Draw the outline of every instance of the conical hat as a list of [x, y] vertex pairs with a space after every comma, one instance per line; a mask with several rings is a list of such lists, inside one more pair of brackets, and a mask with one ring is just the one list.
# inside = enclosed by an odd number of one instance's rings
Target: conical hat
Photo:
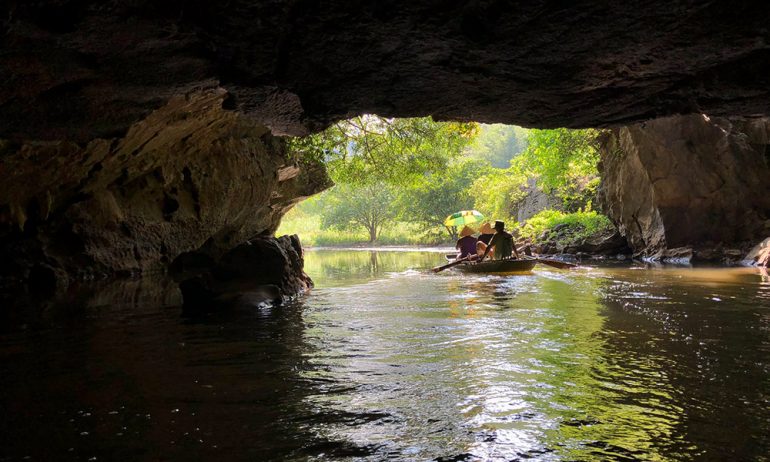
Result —
[[464, 237], [472, 235], [474, 232], [474, 230], [468, 226], [466, 224], [466, 227], [465, 225], [460, 233], [460, 237]]
[[494, 231], [489, 222], [484, 222], [480, 229], [480, 233], [483, 234], [494, 234]]

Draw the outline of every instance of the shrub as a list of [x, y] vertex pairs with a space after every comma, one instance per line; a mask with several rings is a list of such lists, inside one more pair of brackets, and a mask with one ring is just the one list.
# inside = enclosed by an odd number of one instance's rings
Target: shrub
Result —
[[[560, 226], [557, 239], [567, 244], [579, 242], [598, 233], [613, 229], [613, 225], [607, 217], [592, 210], [567, 213], [555, 210], [544, 210], [529, 219], [523, 224], [518, 227], [519, 236], [538, 242], [545, 232]], [[550, 240], [549, 236], [546, 240]]]

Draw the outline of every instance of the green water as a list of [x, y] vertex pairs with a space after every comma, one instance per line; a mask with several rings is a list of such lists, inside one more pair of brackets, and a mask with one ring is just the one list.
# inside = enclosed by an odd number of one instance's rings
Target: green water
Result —
[[318, 287], [287, 307], [216, 314], [202, 319], [184, 318], [169, 292], [140, 285], [83, 302], [78, 310], [47, 312], [34, 326], [0, 335], [3, 411], [1, 459], [161, 460], [767, 460], [770, 448], [770, 285], [752, 269], [649, 268], [641, 265], [584, 268], [567, 271], [537, 267], [533, 274], [504, 277], [425, 271], [444, 262], [439, 252], [318, 251], [306, 253], [306, 268]]

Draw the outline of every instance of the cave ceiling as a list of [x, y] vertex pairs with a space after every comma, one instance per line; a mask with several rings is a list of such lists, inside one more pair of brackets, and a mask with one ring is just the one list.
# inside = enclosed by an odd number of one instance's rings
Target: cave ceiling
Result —
[[703, 112], [714, 115], [747, 116], [770, 114], [770, 11], [765, 2], [679, 1], [616, 2], [492, 1], [212, 1], [152, 1], [22, 0], [5, 3], [0, 46], [0, 137], [15, 139], [68, 139], [76, 141], [122, 135], [129, 126], [178, 95], [222, 86], [229, 94], [223, 106], [246, 113], [278, 134], [302, 134], [319, 129], [336, 120], [365, 112], [397, 117], [431, 115], [437, 118], [512, 123], [533, 127], [574, 127], [619, 125], [676, 113]]

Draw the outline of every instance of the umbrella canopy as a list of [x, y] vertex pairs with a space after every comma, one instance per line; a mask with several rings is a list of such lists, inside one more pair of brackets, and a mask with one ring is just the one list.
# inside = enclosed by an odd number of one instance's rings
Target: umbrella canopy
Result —
[[481, 222], [485, 219], [484, 215], [479, 212], [475, 210], [470, 210], [466, 211], [461, 211], [453, 214], [447, 217], [444, 223], [446, 227], [457, 227]]

